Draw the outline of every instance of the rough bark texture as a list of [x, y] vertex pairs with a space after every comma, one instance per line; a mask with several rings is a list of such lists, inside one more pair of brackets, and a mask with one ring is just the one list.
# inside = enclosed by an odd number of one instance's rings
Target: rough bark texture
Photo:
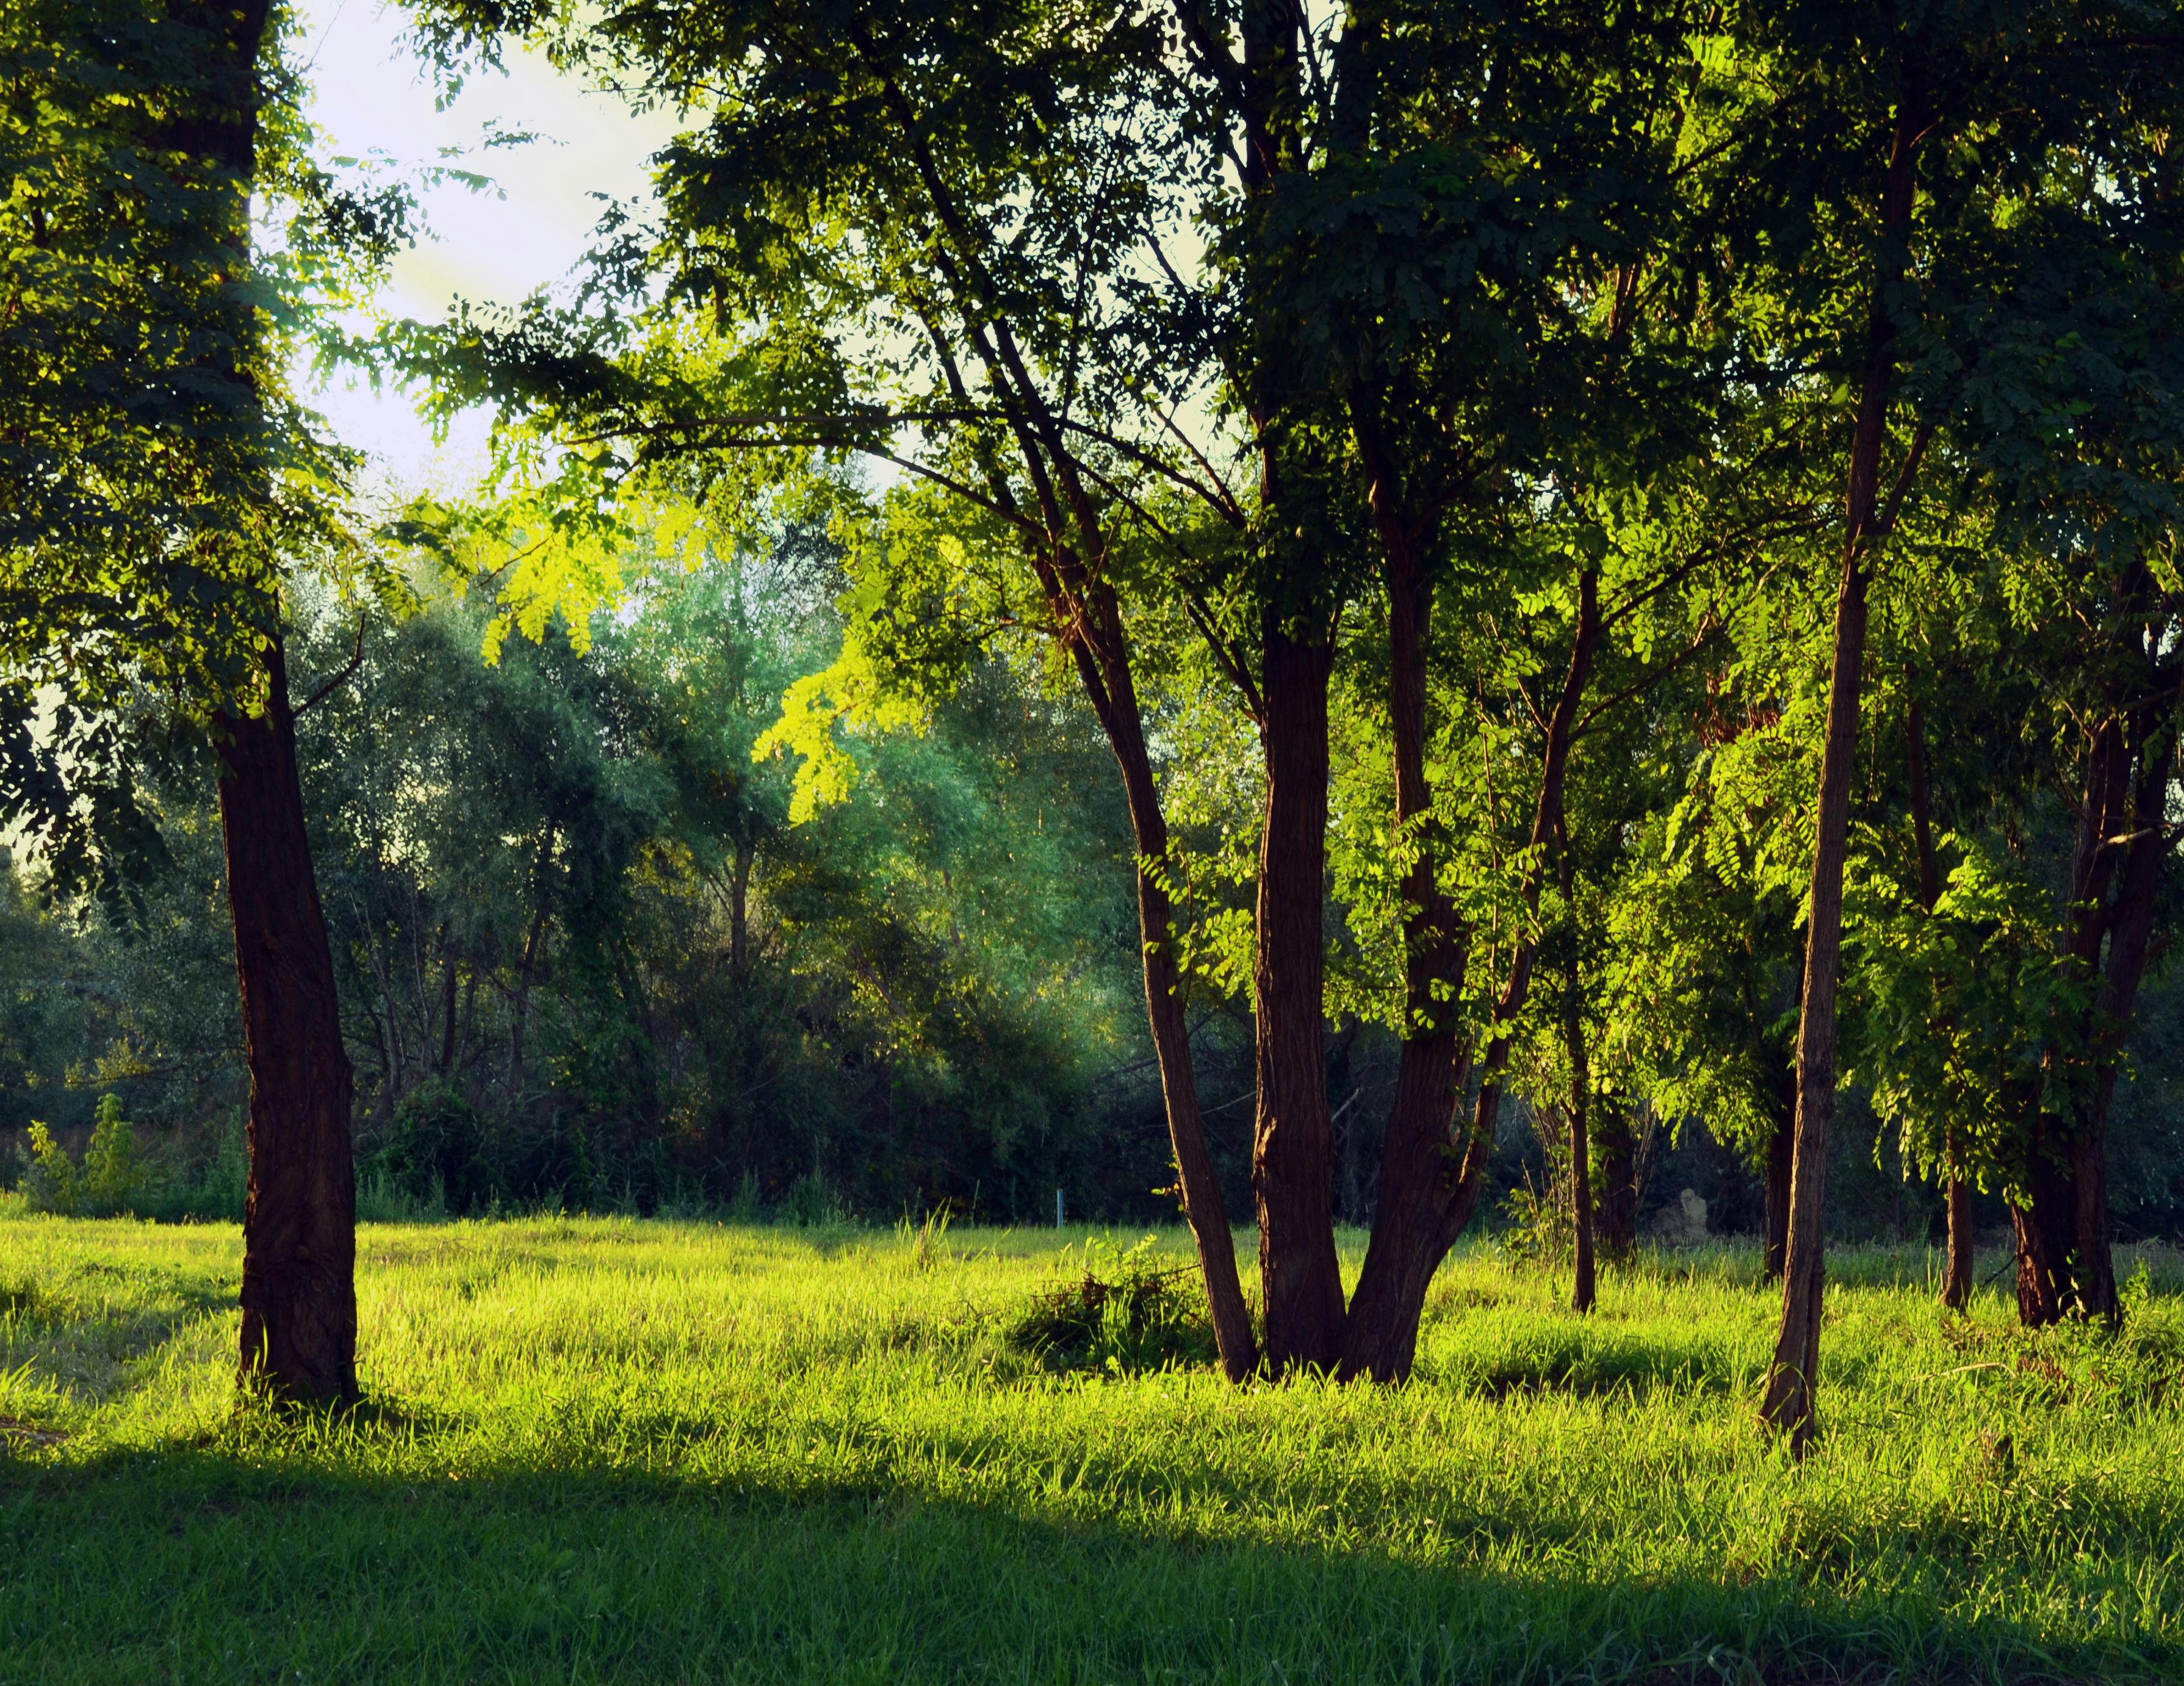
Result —
[[[1435, 840], [1424, 831], [1432, 801], [1425, 770], [1426, 683], [1425, 643], [1430, 603], [1407, 524], [1393, 511], [1382, 514], [1384, 568], [1390, 602], [1390, 704], [1396, 776], [1396, 827], [1414, 852], [1404, 880], [1407, 1032], [1386, 1130], [1373, 1227], [1345, 1333], [1341, 1376], [1393, 1382], [1409, 1374], [1426, 1289], [1452, 1238], [1448, 1220], [1463, 1166], [1452, 1148], [1451, 1128], [1460, 1093], [1458, 1044], [1453, 1009], [1464, 980], [1466, 951], [1453, 909], [1437, 885]], [[1390, 476], [1376, 476], [1376, 501]]]
[[309, 849], [281, 651], [276, 642], [267, 660], [269, 698], [262, 715], [220, 717], [226, 766], [219, 787], [250, 1084], [248, 1158], [242, 1289], [241, 1362], [245, 1383], [284, 1400], [320, 1402], [353, 1399], [357, 1322], [354, 1282], [354, 1186], [351, 1138], [351, 1071], [341, 1034], [332, 958]]
[[[1814, 1436], [1825, 1273], [1825, 1207], [1828, 1138], [1835, 1102], [1842, 888], [1867, 622], [1867, 565], [1871, 543], [1884, 535], [1894, 513], [1880, 509], [1879, 480], [1894, 366], [1895, 326], [1887, 309], [1886, 293], [1904, 267], [1914, 193], [1914, 159], [1925, 125], [1923, 86], [1916, 67], [1907, 65], [1895, 118], [1881, 213], [1881, 250], [1872, 288], [1868, 347], [1847, 478], [1845, 554], [1834, 629], [1826, 734], [1822, 759], [1797, 1049], [1798, 1084], [1792, 1150], [1791, 1191], [1778, 1337], [1762, 1403], [1762, 1418], [1802, 1453]], [[1899, 492], [1914, 474], [1924, 437], [1913, 446], [1897, 480]]]
[[1257, 1103], [1253, 1172], [1259, 1221], [1266, 1360], [1278, 1376], [1300, 1366], [1332, 1370], [1340, 1360], [1346, 1313], [1332, 1227], [1333, 1142], [1326, 1089], [1323, 1006], [1324, 860], [1329, 765], [1328, 692], [1333, 647], [1297, 637], [1270, 608], [1262, 633], [1263, 750], [1267, 776], [1257, 899], [1255, 987]]

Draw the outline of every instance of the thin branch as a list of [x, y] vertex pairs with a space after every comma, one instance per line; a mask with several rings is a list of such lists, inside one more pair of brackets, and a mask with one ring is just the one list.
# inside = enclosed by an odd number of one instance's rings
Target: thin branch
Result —
[[359, 612], [354, 651], [348, 661], [313, 692], [304, 702], [291, 709], [292, 717], [298, 717], [321, 702], [359, 670], [364, 658], [364, 647], [367, 620], [363, 613]]

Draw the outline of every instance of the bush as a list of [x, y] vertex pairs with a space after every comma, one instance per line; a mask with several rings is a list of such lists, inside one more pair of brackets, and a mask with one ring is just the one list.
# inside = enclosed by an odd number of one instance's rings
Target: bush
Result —
[[1192, 1290], [1197, 1274], [1194, 1266], [1158, 1266], [1153, 1259], [1154, 1238], [1149, 1235], [1116, 1258], [1112, 1275], [1103, 1277], [1093, 1267], [1098, 1244], [1087, 1242], [1084, 1273], [1039, 1295], [1009, 1333], [1009, 1344], [1056, 1368], [1091, 1367], [1128, 1373], [1175, 1364], [1211, 1363], [1217, 1356], [1201, 1297]]
[[484, 1129], [477, 1111], [454, 1086], [435, 1083], [421, 1087], [402, 1099], [377, 1151], [365, 1167], [363, 1181], [379, 1191], [380, 1197], [409, 1204], [404, 1214], [444, 1211], [457, 1216], [475, 1214], [490, 1208], [499, 1188], [484, 1152]]
[[24, 1178], [24, 1191], [33, 1210], [68, 1216], [107, 1216], [134, 1213], [150, 1193], [155, 1180], [152, 1167], [138, 1154], [133, 1126], [123, 1117], [120, 1096], [109, 1093], [98, 1102], [94, 1127], [81, 1167], [75, 1164], [43, 1122], [33, 1121], [29, 1129], [31, 1163]]

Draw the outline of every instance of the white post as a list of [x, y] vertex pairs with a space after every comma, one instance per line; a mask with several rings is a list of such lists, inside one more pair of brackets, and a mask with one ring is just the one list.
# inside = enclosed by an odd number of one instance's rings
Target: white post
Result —
[[1056, 1227], [1059, 1229], [1064, 1227], [1065, 1218], [1064, 1194], [1062, 1189], [1057, 1187], [1056, 1197]]

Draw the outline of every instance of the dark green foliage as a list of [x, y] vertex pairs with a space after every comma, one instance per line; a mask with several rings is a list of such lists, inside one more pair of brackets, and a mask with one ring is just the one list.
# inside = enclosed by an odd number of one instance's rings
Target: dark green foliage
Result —
[[1105, 1263], [1095, 1243], [1086, 1243], [1080, 1271], [1039, 1294], [1008, 1330], [1009, 1343], [1053, 1369], [1085, 1368], [1133, 1372], [1178, 1365], [1210, 1365], [1216, 1358], [1212, 1333], [1206, 1315], [1203, 1292], [1191, 1267], [1162, 1261], [1154, 1253], [1154, 1238], [1149, 1236], [1126, 1250], [1109, 1250]]

